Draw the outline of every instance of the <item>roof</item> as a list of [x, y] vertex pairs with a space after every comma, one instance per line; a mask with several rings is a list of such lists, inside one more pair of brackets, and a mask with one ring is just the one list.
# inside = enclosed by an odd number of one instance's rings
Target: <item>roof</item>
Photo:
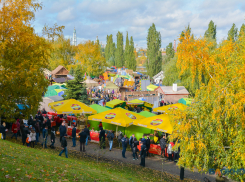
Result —
[[64, 98], [60, 96], [56, 96], [58, 95], [54, 96], [49, 96], [48, 98], [54, 101], [54, 102], [64, 100]]
[[177, 92], [173, 91], [173, 86], [161, 86], [157, 89], [161, 89], [163, 93], [167, 95], [168, 94], [180, 95], [185, 94], [183, 95], [188, 95], [189, 93], [185, 87], [183, 86], [177, 86], [177, 91], [175, 91]]
[[139, 113], [138, 114], [145, 117], [149, 117], [156, 116], [156, 114], [154, 114], [148, 111], [143, 111]]
[[104, 107], [97, 104], [94, 104], [89, 106], [98, 112], [96, 113], [99, 113], [110, 110], [109, 108]]
[[163, 78], [163, 71], [160, 72], [154, 76], [153, 75], [153, 79], [155, 79], [159, 77]]
[[66, 69], [69, 74], [69, 71], [63, 66], [60, 65], [50, 73], [53, 75], [57, 74], [60, 70], [64, 68], [65, 69]]
[[61, 77], [63, 78], [53, 78], [56, 83], [63, 83], [69, 80], [70, 80], [72, 79]]

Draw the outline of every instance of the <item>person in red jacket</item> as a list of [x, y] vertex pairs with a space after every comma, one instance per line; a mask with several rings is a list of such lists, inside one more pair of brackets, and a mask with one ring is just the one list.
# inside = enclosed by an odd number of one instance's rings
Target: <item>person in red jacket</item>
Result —
[[11, 140], [14, 136], [15, 137], [17, 141], [17, 134], [18, 130], [17, 127], [17, 123], [13, 123], [12, 126], [12, 130], [13, 134], [11, 138]]

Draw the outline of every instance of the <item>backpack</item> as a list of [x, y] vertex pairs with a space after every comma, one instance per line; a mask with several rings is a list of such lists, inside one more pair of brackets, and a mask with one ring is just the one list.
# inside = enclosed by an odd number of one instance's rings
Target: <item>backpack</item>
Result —
[[26, 138], [26, 143], [29, 143], [29, 137]]

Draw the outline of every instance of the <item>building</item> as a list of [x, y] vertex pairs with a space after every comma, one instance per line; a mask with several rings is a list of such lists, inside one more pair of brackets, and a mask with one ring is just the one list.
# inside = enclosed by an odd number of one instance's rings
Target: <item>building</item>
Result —
[[161, 72], [160, 72], [154, 76], [153, 77], [154, 82], [157, 84], [160, 82], [161, 83], [164, 77], [164, 74], [162, 70]]
[[67, 78], [67, 76], [69, 73], [69, 71], [63, 66], [59, 65], [58, 67], [51, 72], [52, 76], [52, 78]]
[[174, 103], [178, 103], [178, 100], [182, 98], [187, 98], [189, 96], [189, 92], [187, 90], [184, 86], [177, 86], [177, 84], [173, 84], [173, 86], [160, 86], [155, 90], [157, 91], [159, 96], [164, 100], [164, 102]]

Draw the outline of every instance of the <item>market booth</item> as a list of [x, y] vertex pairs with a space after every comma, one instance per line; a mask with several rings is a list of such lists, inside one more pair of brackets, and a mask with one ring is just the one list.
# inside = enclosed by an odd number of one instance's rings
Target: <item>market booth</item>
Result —
[[190, 106], [192, 102], [193, 99], [189, 98], [182, 98], [177, 102], [180, 103], [181, 103], [185, 105]]
[[148, 102], [137, 99], [135, 99], [130, 101], [129, 100], [126, 104], [128, 108], [130, 106], [132, 107], [136, 107], [134, 106], [140, 107], [145, 111], [152, 111], [153, 104], [149, 103]]
[[[173, 130], [173, 128], [170, 122], [170, 120], [169, 115], [165, 114], [161, 114], [163, 115], [158, 115], [150, 117], [140, 120], [138, 120], [134, 121], [133, 125], [135, 125], [146, 128], [151, 129], [155, 131], [158, 131], [171, 134]], [[160, 146], [155, 144], [151, 144], [150, 147], [149, 152], [155, 154], [160, 155], [161, 153], [161, 148]], [[139, 151], [141, 148], [140, 144], [138, 147]], [[165, 149], [165, 153], [166, 155], [166, 151]]]
[[124, 108], [126, 106], [126, 102], [118, 99], [116, 99], [111, 101], [110, 101], [106, 103], [106, 107], [112, 109], [118, 107], [120, 107]]
[[188, 107], [187, 106], [181, 103], [176, 103], [178, 104], [174, 104], [158, 107], [153, 109], [153, 112], [158, 112], [167, 114], [168, 112], [169, 111], [173, 109], [177, 109], [184, 110]]
[[136, 138], [141, 138], [144, 133], [151, 133], [151, 130], [146, 128], [139, 127], [134, 125], [132, 125], [135, 120], [140, 120], [144, 118], [146, 118], [145, 117], [133, 112], [126, 110], [122, 108], [116, 108], [108, 111], [102, 112], [98, 114], [87, 117], [90, 121], [90, 127], [94, 128], [94, 130], [99, 130], [99, 122], [102, 122], [103, 128], [106, 130], [111, 130], [115, 131], [116, 135], [116, 137], [120, 130], [122, 132], [128, 136], [135, 134]]
[[[79, 117], [77, 121], [82, 122], [86, 120], [86, 114], [94, 114], [98, 113], [92, 108], [88, 106], [81, 102], [74, 99], [68, 99], [70, 100], [65, 100], [51, 103], [50, 102], [49, 107], [54, 110], [56, 114], [75, 114]], [[82, 123], [77, 123], [77, 132], [81, 132], [80, 131], [82, 128]], [[71, 126], [68, 126], [68, 135], [71, 135]], [[67, 118], [71, 117], [72, 119], [72, 116], [67, 116]]]

